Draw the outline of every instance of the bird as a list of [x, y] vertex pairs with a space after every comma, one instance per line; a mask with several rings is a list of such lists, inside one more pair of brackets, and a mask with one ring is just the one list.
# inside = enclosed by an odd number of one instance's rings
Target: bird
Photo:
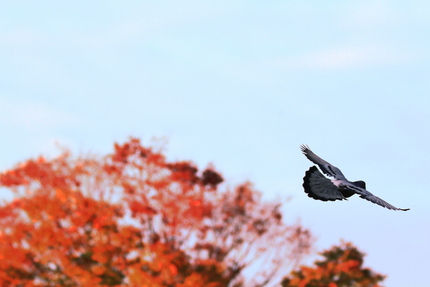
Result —
[[303, 179], [303, 185], [305, 193], [311, 198], [318, 200], [326, 201], [345, 200], [355, 194], [366, 200], [391, 210], [397, 210], [406, 211], [410, 208], [398, 208], [392, 205], [380, 198], [374, 195], [366, 189], [366, 185], [364, 181], [361, 180], [353, 182], [346, 179], [341, 170], [318, 156], [307, 146], [307, 145], [301, 144], [300, 148], [303, 154], [312, 162], [318, 166], [323, 173], [332, 179], [328, 178], [321, 173], [315, 165], [309, 168]]

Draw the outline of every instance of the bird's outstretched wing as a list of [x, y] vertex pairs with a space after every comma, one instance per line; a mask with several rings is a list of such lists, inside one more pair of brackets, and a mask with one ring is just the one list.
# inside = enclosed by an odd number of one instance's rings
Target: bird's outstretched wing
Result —
[[340, 186], [340, 189], [343, 189], [351, 191], [356, 193], [362, 198], [386, 208], [392, 210], [398, 210], [405, 211], [409, 210], [409, 208], [405, 209], [401, 208], [398, 208], [392, 205], [380, 198], [374, 195], [370, 192], [365, 189], [362, 188], [351, 184], [349, 183], [344, 185]]
[[319, 166], [323, 173], [336, 179], [341, 180], [346, 180], [345, 176], [342, 173], [339, 168], [335, 167], [312, 152], [308, 146], [302, 144], [300, 147], [304, 155], [311, 161]]
[[305, 193], [310, 197], [314, 199], [325, 201], [331, 201], [347, 199], [343, 195], [338, 189], [332, 182], [331, 180], [327, 178], [318, 170], [316, 166], [312, 166], [306, 173], [303, 179], [303, 185]]

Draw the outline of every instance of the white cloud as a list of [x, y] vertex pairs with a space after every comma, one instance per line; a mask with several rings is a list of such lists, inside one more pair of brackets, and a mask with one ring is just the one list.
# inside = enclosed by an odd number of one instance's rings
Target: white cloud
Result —
[[43, 131], [59, 127], [73, 126], [78, 124], [82, 121], [75, 116], [49, 106], [29, 101], [30, 102], [24, 102], [18, 103], [6, 98], [0, 98], [0, 105], [3, 111], [0, 120], [0, 125], [8, 125], [14, 127], [36, 132]]
[[35, 31], [25, 30], [13, 30], [15, 31], [10, 31], [6, 33], [3, 33], [0, 37], [0, 43], [3, 45], [15, 47], [18, 46], [25, 46], [39, 42], [40, 42], [41, 38]]
[[345, 13], [345, 22], [355, 24], [361, 26], [371, 26], [380, 25], [387, 22], [391, 19], [393, 19], [394, 13], [393, 9], [389, 2], [385, 0], [381, 0], [377, 1], [359, 2], [353, 4]]
[[291, 61], [290, 63], [294, 68], [321, 69], [323, 70], [328, 69], [345, 69], [370, 66], [385, 64], [392, 64], [405, 62], [406, 58], [403, 54], [381, 46], [365, 45], [360, 46], [339, 47], [307, 54], [299, 57]]

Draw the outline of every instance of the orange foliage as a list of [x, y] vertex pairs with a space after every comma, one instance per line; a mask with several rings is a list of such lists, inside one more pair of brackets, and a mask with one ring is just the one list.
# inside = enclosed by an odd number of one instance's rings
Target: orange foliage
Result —
[[262, 266], [246, 286], [252, 286], [265, 281], [262, 286], [273, 279], [280, 268], [292, 268], [309, 249], [311, 237], [309, 232], [297, 224], [290, 226], [283, 223], [278, 204], [261, 203], [259, 195], [248, 182], [232, 189], [219, 187], [224, 178], [211, 167], [202, 172], [191, 162], [168, 162], [162, 153], [151, 147], [143, 147], [138, 139], [133, 138], [123, 144], [115, 144], [114, 153], [103, 157], [90, 156], [75, 158], [66, 152], [51, 161], [42, 157], [28, 161], [0, 174], [0, 185], [14, 191], [15, 199], [0, 206], [0, 286], [166, 286], [195, 287], [244, 286], [243, 270], [253, 266], [257, 259]]
[[384, 280], [384, 276], [362, 266], [364, 255], [355, 247], [350, 243], [342, 243], [341, 246], [333, 246], [332, 248], [321, 253], [325, 260], [315, 262], [315, 267], [309, 267], [303, 266], [297, 271], [293, 271], [289, 277], [284, 278], [281, 286], [288, 287], [347, 287], [351, 286], [364, 287], [380, 287], [379, 282]]

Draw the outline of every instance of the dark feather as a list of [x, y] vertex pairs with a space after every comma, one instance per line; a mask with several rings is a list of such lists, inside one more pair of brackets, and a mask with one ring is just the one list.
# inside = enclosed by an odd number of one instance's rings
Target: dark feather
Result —
[[336, 186], [320, 172], [316, 166], [312, 166], [306, 173], [304, 179], [303, 185], [304, 189], [308, 196], [314, 199], [325, 201], [330, 201], [341, 200], [345, 199], [344, 195], [340, 192]]

